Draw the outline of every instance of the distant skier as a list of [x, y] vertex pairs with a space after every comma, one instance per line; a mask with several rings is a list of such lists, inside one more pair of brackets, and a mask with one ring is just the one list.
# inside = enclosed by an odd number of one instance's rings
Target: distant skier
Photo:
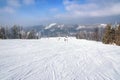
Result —
[[68, 42], [68, 37], [67, 35], [64, 39], [65, 42]]

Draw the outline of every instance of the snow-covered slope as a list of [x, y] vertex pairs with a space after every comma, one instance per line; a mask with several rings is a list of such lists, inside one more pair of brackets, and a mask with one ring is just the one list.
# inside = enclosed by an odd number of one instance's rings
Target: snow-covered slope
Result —
[[45, 29], [49, 29], [56, 25], [57, 25], [57, 23], [53, 23], [45, 27]]
[[79, 25], [76, 29], [77, 30], [84, 28], [87, 28], [84, 26]]
[[74, 38], [69, 38], [67, 43], [66, 43], [62, 37], [60, 40], [57, 38], [52, 38], [46, 39], [48, 38], [42, 38], [44, 39], [36, 40], [0, 40], [0, 80], [120, 80], [120, 48], [119, 46], [109, 45], [102, 44], [101, 42], [90, 41], [84, 40], [78, 40]]

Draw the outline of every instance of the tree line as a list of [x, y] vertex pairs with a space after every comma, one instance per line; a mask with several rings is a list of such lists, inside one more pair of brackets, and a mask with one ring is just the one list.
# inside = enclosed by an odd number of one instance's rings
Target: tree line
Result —
[[109, 23], [106, 27], [105, 31], [102, 42], [106, 44], [115, 44], [120, 46], [120, 25], [117, 26], [117, 25], [114, 27], [112, 27]]
[[39, 37], [38, 33], [34, 30], [29, 31], [25, 31], [22, 27], [15, 25], [11, 28], [5, 27], [0, 27], [0, 39], [38, 39]]
[[108, 25], [104, 28], [101, 28], [97, 27], [93, 29], [95, 30], [91, 31], [81, 31], [76, 34], [76, 38], [79, 39], [84, 39], [91, 40], [100, 41], [106, 44], [115, 44], [120, 46], [120, 24], [118, 25], [113, 26], [109, 24], [106, 24]]
[[[99, 27], [93, 28], [93, 31], [81, 31], [76, 33], [76, 38], [79, 39], [85, 39], [90, 40], [101, 41], [106, 44], [115, 44], [120, 46], [120, 25], [117, 25], [113, 27], [112, 25], [108, 24], [105, 28], [101, 28]], [[14, 25], [14, 26], [10, 28], [6, 27], [0, 27], [0, 39], [37, 39], [41, 37], [41, 36], [37, 31], [33, 29], [28, 31], [17, 25]]]
[[104, 28], [100, 27], [101, 28], [97, 27], [96, 27], [91, 29], [94, 29], [90, 31], [88, 31], [86, 30], [78, 32], [76, 35], [76, 38], [79, 39], [85, 39], [89, 40], [102, 41], [104, 30]]

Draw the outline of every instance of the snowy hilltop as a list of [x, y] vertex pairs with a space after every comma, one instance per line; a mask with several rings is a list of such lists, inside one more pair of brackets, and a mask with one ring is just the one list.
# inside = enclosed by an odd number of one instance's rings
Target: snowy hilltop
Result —
[[91, 41], [80, 39], [76, 39], [71, 37], [66, 41], [64, 41], [64, 38], [44, 38], [37, 40], [0, 40], [0, 80], [119, 80], [120, 78], [120, 46], [102, 44], [101, 42]]

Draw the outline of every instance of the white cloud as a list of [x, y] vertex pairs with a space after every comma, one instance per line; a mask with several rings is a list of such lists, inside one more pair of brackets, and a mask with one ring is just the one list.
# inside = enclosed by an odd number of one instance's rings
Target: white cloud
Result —
[[20, 7], [21, 5], [19, 0], [7, 0], [7, 5], [9, 6], [16, 7]]
[[26, 5], [30, 5], [35, 3], [35, 0], [23, 0], [23, 3]]
[[58, 8], [52, 8], [51, 7], [50, 12], [57, 12], [58, 10]]
[[0, 8], [0, 13], [9, 13], [7, 14], [11, 13], [10, 14], [17, 12], [15, 11], [20, 8], [23, 4], [28, 5], [34, 4], [35, 2], [35, 0], [6, 0], [6, 5], [2, 8]]
[[103, 3], [100, 3], [96, 2], [98, 3], [92, 2], [91, 2], [83, 4], [78, 4], [76, 0], [71, 1], [67, 0], [64, 0], [63, 3], [65, 7], [66, 13], [64, 14], [58, 14], [54, 17], [61, 18], [73, 18], [88, 17], [102, 17], [109, 16], [120, 15], [120, 9], [117, 9], [120, 7], [120, 3], [119, 2], [115, 3], [110, 2], [106, 3], [101, 2]]
[[0, 8], [0, 13], [6, 13], [11, 14], [15, 13], [16, 9], [20, 7], [21, 6], [20, 1], [21, 0], [6, 0], [6, 5], [2, 8]]
[[11, 14], [15, 12], [15, 10], [11, 7], [7, 6], [3, 8], [0, 8], [0, 13], [10, 13]]

